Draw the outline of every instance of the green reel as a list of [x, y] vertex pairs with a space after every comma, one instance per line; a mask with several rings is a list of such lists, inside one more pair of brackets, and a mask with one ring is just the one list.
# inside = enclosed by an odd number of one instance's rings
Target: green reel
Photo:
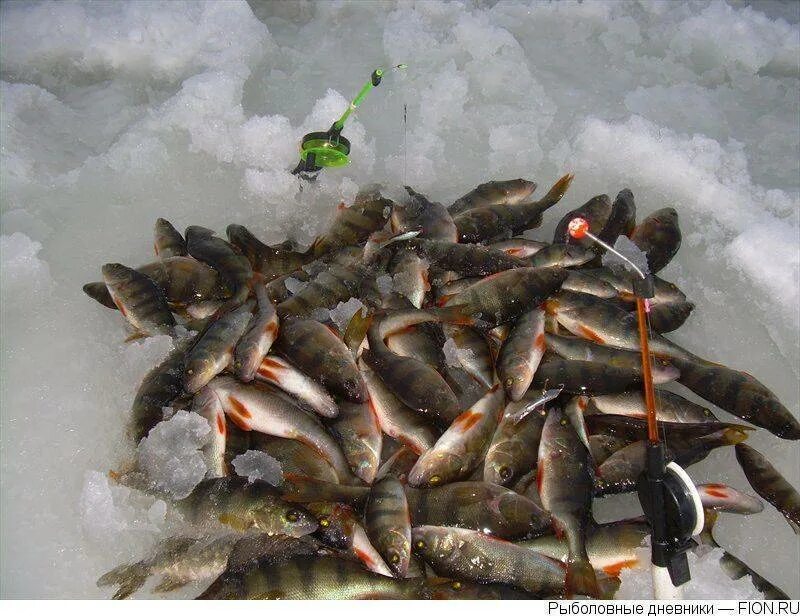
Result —
[[304, 136], [300, 148], [301, 161], [319, 168], [326, 167], [343, 167], [349, 163], [350, 142], [340, 135], [334, 137], [328, 132], [313, 132]]
[[[367, 94], [375, 87], [380, 84], [384, 71], [378, 67], [372, 74], [369, 81], [362, 88], [339, 119], [335, 121], [328, 131], [307, 133], [303, 138], [300, 145], [300, 161], [292, 173], [312, 177], [323, 168], [330, 167], [344, 167], [350, 162], [349, 157], [351, 146], [349, 141], [340, 134], [346, 121], [352, 113], [361, 103]], [[394, 68], [405, 68], [404, 64]]]

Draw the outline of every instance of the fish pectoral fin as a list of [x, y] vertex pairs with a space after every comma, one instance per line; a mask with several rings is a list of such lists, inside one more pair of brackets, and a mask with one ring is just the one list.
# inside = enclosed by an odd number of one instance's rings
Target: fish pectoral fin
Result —
[[148, 337], [147, 335], [139, 331], [137, 331], [132, 333], [124, 339], [123, 343], [129, 343], [137, 340], [140, 339]]

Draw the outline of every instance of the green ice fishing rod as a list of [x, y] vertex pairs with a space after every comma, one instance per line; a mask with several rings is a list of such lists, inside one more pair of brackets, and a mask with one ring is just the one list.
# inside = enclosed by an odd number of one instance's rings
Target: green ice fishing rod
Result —
[[[317, 172], [326, 167], [341, 167], [349, 164], [350, 142], [340, 134], [347, 120], [354, 110], [359, 106], [370, 91], [381, 83], [384, 72], [381, 68], [377, 68], [341, 116], [332, 125], [328, 131], [307, 133], [303, 138], [300, 145], [300, 160], [292, 174], [300, 174], [307, 179], [312, 179]], [[393, 68], [401, 69], [407, 66], [402, 64]]]

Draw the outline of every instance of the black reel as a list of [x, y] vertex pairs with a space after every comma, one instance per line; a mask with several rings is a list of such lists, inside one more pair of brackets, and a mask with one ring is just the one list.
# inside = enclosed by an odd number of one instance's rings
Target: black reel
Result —
[[652, 561], [654, 565], [667, 568], [674, 586], [679, 586], [689, 581], [690, 575], [686, 553], [694, 544], [691, 538], [702, 523], [702, 508], [698, 506], [697, 494], [684, 472], [678, 472], [666, 463], [663, 445], [659, 443], [647, 443], [646, 468], [637, 481], [637, 490], [640, 503], [652, 530]]

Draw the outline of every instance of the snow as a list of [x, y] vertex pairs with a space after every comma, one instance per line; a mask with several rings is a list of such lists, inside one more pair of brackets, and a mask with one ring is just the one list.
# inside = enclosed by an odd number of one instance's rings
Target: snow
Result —
[[[125, 470], [137, 453], [123, 431], [135, 391], [144, 374], [170, 352], [171, 342], [166, 336], [125, 344], [121, 316], [91, 301], [79, 290], [107, 261], [136, 265], [152, 260], [152, 224], [161, 215], [181, 229], [196, 223], [223, 233], [228, 223], [244, 224], [268, 244], [291, 238], [306, 244], [326, 229], [340, 201], [351, 202], [359, 186], [380, 181], [392, 195], [405, 183], [446, 204], [487, 179], [530, 178], [539, 182], [538, 197], [564, 172], [576, 173], [570, 192], [530, 237], [547, 240], [561, 215], [597, 194], [633, 190], [640, 218], [664, 206], [677, 208], [684, 238], [680, 253], [660, 275], [678, 284], [697, 306], [688, 323], [669, 337], [707, 358], [751, 372], [797, 414], [800, 371], [800, 257], [800, 176], [797, 165], [800, 87], [798, 4], [707, 0], [690, 3], [532, 2], [267, 3], [254, 2], [5, 2], [0, 5], [0, 121], [4, 130], [0, 155], [0, 372], [0, 462], [2, 473], [0, 560], [2, 597], [106, 597], [94, 584], [98, 576], [171, 531], [170, 510], [151, 496], [147, 502], [106, 480], [108, 470]], [[798, 598], [796, 536], [769, 506], [760, 515], [720, 519], [716, 536], [721, 545]], [[348, 122], [344, 134], [352, 143], [351, 165], [302, 186], [291, 173], [303, 133], [328, 128], [376, 66], [388, 67], [407, 62], [406, 71], [390, 71]], [[760, 432], [749, 438], [796, 486], [800, 484], [800, 455], [796, 446]], [[748, 489], [730, 451], [718, 451], [689, 471], [697, 481], [722, 481]], [[596, 507], [612, 517], [637, 513], [630, 500], [611, 498]], [[180, 453], [193, 461], [176, 489], [182, 493], [201, 471], [188, 441]]]
[[250, 450], [233, 459], [232, 464], [237, 475], [247, 477], [250, 482], [257, 480], [262, 480], [275, 486], [282, 484], [282, 469], [280, 464], [276, 459], [264, 452], [254, 450]]
[[[735, 599], [764, 600], [764, 595], [755, 588], [749, 574], [735, 581], [725, 574], [718, 561], [725, 552], [719, 548], [709, 550], [704, 548], [695, 552], [689, 552], [687, 556], [692, 577], [687, 583], [681, 586], [682, 598], [687, 600], [710, 599], [728, 600]], [[645, 567], [622, 569], [620, 577], [621, 584], [617, 594], [618, 599], [635, 599], [643, 596], [653, 596], [653, 583], [650, 569]], [[650, 556], [649, 548], [642, 548], [636, 551], [640, 562], [649, 562]]]

